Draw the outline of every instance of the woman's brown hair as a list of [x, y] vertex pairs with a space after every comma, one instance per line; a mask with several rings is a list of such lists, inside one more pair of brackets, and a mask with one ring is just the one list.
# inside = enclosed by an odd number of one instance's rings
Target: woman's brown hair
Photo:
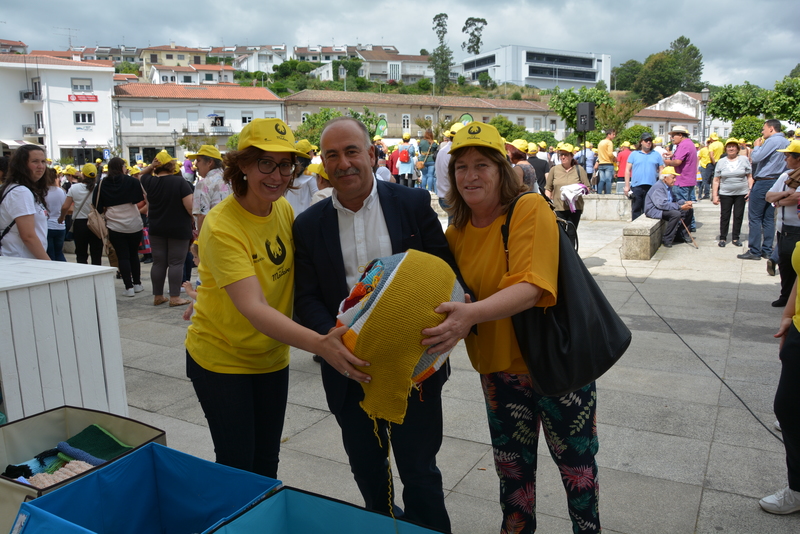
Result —
[[499, 200], [504, 214], [513, 200], [522, 193], [529, 190], [527, 186], [519, 183], [519, 180], [507, 158], [498, 151], [487, 147], [468, 146], [456, 150], [451, 156], [448, 167], [448, 175], [451, 186], [446, 196], [446, 201], [450, 208], [446, 209], [452, 218], [452, 224], [459, 229], [463, 228], [471, 218], [471, 208], [467, 205], [456, 186], [455, 169], [458, 159], [471, 150], [475, 150], [495, 163], [498, 167], [500, 179]]

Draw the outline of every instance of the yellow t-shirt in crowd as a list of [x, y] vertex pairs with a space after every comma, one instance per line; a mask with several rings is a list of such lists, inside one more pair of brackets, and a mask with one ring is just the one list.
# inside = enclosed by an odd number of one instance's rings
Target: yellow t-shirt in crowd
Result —
[[[519, 199], [512, 216], [509, 234], [509, 268], [507, 272], [504, 248], [500, 229], [506, 218], [506, 214], [500, 215], [489, 227], [477, 228], [470, 223], [460, 230], [451, 225], [447, 230], [446, 237], [465, 282], [479, 300], [485, 299], [502, 289], [521, 282], [528, 282], [545, 290], [536, 306], [554, 306], [557, 293], [558, 253], [559, 233], [553, 212], [539, 194], [528, 194]], [[465, 341], [468, 353], [473, 366], [479, 373], [505, 372], [515, 374], [527, 374], [528, 370], [523, 360], [517, 343], [511, 318], [477, 324], [477, 335], [471, 333]]]
[[613, 153], [614, 151], [613, 142], [608, 139], [604, 139], [599, 142], [598, 147], [598, 160], [599, 164], [610, 164], [614, 163], [615, 158]]
[[714, 161], [719, 162], [725, 150], [723, 143], [717, 140], [712, 142], [709, 146], [709, 150], [714, 153]]
[[258, 374], [281, 370], [289, 364], [289, 347], [259, 332], [235, 307], [224, 287], [251, 276], [256, 276], [269, 306], [292, 318], [294, 277], [294, 246], [292, 234], [293, 210], [284, 197], [273, 203], [272, 212], [265, 218], [247, 212], [231, 194], [209, 212], [205, 219], [199, 238], [200, 263], [198, 270], [201, 281], [193, 318], [187, 334], [186, 345], [188, 352], [199, 365], [209, 371], [226, 374]]
[[698, 152], [698, 160], [700, 167], [704, 168], [711, 163], [709, 152], [710, 152], [708, 147], [702, 147]]

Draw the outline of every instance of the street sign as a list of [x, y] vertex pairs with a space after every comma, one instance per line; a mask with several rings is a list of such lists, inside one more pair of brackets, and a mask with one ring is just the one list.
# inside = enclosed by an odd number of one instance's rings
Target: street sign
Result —
[[111, 154], [109, 149], [104, 149], [103, 152], [103, 158], [106, 162], [107, 161], [111, 159]]

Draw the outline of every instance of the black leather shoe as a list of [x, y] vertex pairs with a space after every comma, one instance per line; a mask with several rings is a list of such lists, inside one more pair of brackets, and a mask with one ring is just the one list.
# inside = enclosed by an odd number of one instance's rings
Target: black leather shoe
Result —
[[750, 260], [756, 260], [760, 261], [762, 259], [761, 256], [760, 256], [753, 254], [749, 251], [745, 252], [745, 253], [737, 255], [738, 260], [739, 259]]
[[671, 243], [667, 244], [669, 243], [662, 243], [662, 246], [669, 248], [672, 248], [673, 246], [673, 244]]
[[778, 308], [782, 307], [785, 307], [787, 300], [781, 299], [780, 298], [777, 300], [772, 302], [770, 306]]
[[726, 241], [724, 240], [720, 240], [718, 244], [719, 247], [725, 247], [726, 245]]
[[767, 262], [766, 270], [770, 276], [775, 276], [776, 274], [776, 264], [772, 259], [768, 259]]
[[741, 247], [742, 245], [740, 241], [735, 239], [733, 240], [732, 241], [732, 245], [736, 247]]

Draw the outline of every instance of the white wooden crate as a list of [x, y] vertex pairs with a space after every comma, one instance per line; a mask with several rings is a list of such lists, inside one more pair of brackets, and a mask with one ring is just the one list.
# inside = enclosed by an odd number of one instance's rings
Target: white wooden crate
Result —
[[114, 285], [115, 268], [60, 262], [0, 257], [0, 377], [6, 416], [12, 421], [64, 405], [79, 406], [124, 416], [128, 413]]

